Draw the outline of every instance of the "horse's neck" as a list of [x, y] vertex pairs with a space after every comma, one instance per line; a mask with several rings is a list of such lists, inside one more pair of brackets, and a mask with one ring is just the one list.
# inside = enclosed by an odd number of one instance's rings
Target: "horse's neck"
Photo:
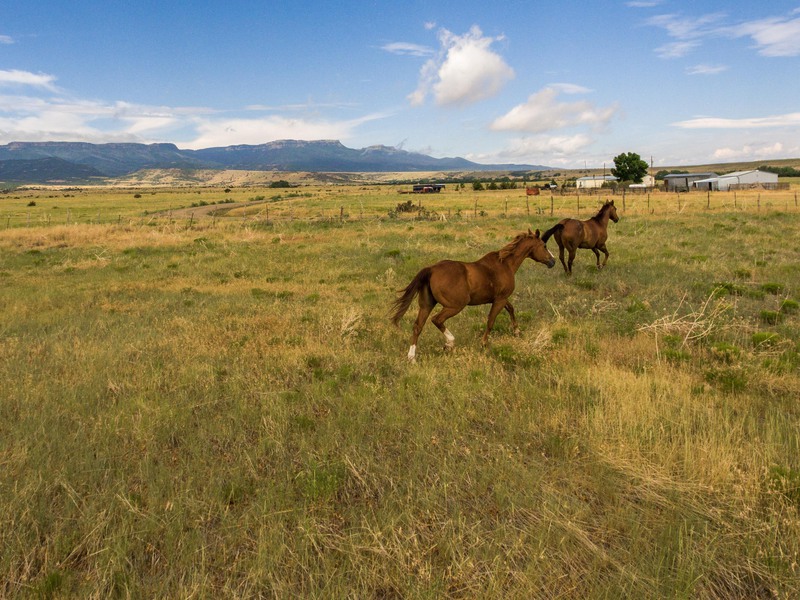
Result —
[[601, 211], [596, 215], [595, 220], [601, 225], [606, 227], [610, 218], [610, 212], [605, 209], [601, 209]]
[[522, 248], [523, 244], [519, 244], [512, 254], [507, 257], [504, 262], [509, 265], [513, 273], [516, 273], [519, 268], [524, 261], [528, 253], [528, 248]]

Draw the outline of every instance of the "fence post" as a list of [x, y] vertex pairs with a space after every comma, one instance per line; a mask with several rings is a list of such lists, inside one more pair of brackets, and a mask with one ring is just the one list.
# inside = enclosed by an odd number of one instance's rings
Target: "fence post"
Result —
[[760, 200], [760, 192], [757, 197], [757, 210], [760, 212], [761, 205]]
[[478, 203], [477, 196], [474, 201], [474, 218], [477, 218], [477, 207]]
[[342, 222], [343, 220], [343, 206], [340, 206], [340, 210], [339, 221]]
[[[526, 194], [526, 212], [528, 217], [530, 217], [530, 212], [529, 199]], [[797, 203], [796, 196], [795, 194], [795, 203]]]
[[707, 191], [707, 210], [710, 210], [710, 191], [711, 190]]
[[554, 212], [554, 201], [552, 191], [551, 193], [551, 198], [550, 196], [551, 204], [551, 208], [550, 215], [553, 216]]

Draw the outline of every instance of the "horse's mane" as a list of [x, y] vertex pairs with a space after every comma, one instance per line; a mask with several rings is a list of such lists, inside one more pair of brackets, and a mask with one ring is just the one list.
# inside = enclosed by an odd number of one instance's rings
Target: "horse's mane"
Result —
[[607, 201], [602, 205], [597, 214], [591, 219], [600, 221], [602, 217], [605, 212], [609, 210], [612, 206], [612, 202]]
[[510, 242], [499, 251], [499, 260], [502, 261], [509, 256], [512, 255], [520, 243], [526, 238], [533, 237], [532, 234], [525, 232], [519, 234]]

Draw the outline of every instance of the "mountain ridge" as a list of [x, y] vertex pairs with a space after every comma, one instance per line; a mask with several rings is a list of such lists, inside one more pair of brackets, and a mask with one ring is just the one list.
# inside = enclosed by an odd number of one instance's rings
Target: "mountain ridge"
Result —
[[[115, 143], [97, 144], [86, 142], [12, 142], [0, 146], [0, 162], [19, 160], [33, 161], [53, 158], [96, 170], [97, 176], [116, 177], [128, 175], [142, 169], [237, 169], [265, 171], [356, 172], [451, 171], [546, 170], [545, 166], [521, 164], [480, 164], [458, 157], [437, 158], [388, 146], [376, 145], [358, 149], [346, 147], [337, 140], [279, 140], [255, 145], [242, 144], [193, 150], [179, 148], [173, 143], [142, 144], [138, 143]], [[53, 179], [64, 179], [54, 172]], [[74, 166], [65, 170], [75, 171]]]

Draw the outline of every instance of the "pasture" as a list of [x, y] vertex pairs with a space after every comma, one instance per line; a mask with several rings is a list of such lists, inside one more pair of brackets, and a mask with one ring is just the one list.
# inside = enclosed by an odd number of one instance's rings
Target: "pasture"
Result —
[[[0, 200], [0, 597], [614, 598], [794, 598], [800, 593], [800, 221], [792, 192], [730, 195], [627, 197], [618, 222], [609, 224], [609, 265], [598, 272], [592, 252], [579, 249], [571, 277], [528, 260], [520, 269], [512, 298], [522, 333], [515, 337], [506, 314], [500, 314], [485, 349], [480, 344], [488, 307], [469, 307], [448, 322], [457, 346], [448, 353], [435, 326], [422, 331], [416, 365], [406, 359], [413, 316], [393, 327], [388, 320], [391, 303], [419, 269], [444, 258], [474, 260], [531, 227], [545, 230], [564, 216], [591, 217], [603, 197], [526, 199], [508, 192], [405, 196], [390, 187], [275, 190], [139, 190], [17, 191]], [[422, 201], [430, 221], [393, 210], [408, 200]], [[237, 208], [215, 214], [199, 209], [231, 197]]]

